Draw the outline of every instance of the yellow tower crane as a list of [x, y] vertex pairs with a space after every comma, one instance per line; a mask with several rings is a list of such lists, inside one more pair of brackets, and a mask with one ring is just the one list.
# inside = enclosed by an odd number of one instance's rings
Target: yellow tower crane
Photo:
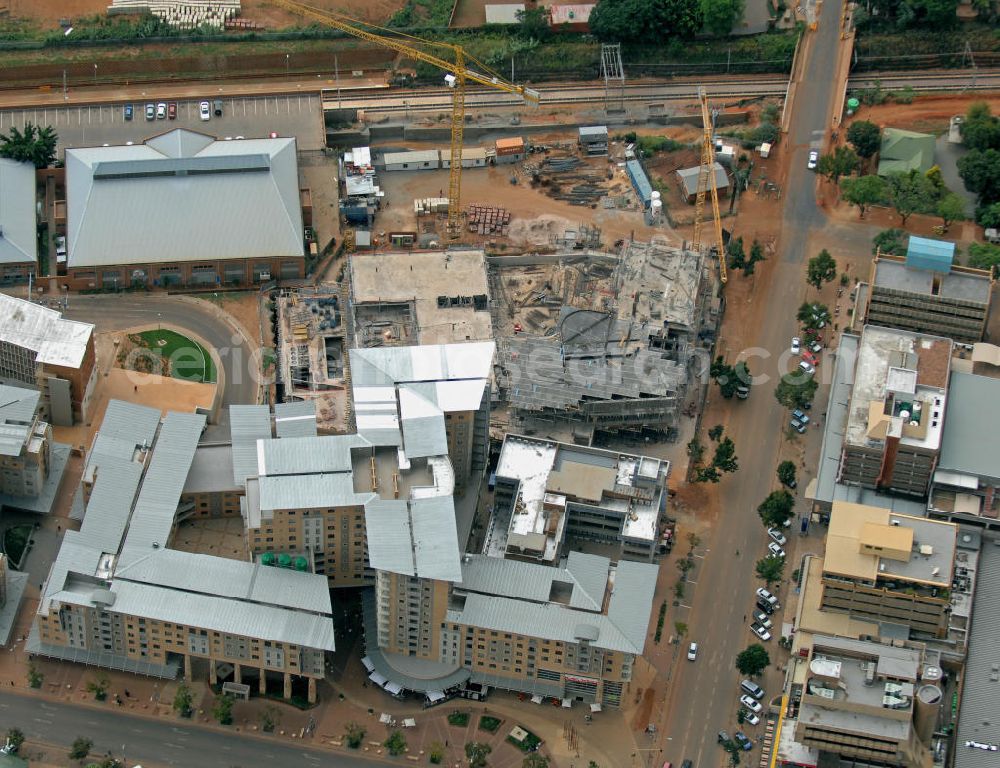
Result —
[[710, 188], [713, 213], [715, 242], [719, 267], [720, 280], [723, 285], [727, 282], [726, 254], [723, 237], [716, 179], [714, 168], [715, 158], [713, 138], [713, 126], [709, 108], [707, 92], [704, 87], [699, 87], [698, 92], [703, 122], [703, 138], [701, 162], [699, 173], [695, 209], [695, 227], [692, 248], [697, 251], [701, 248], [702, 228], [706, 194]]
[[[460, 232], [462, 151], [465, 116], [465, 86], [468, 81], [520, 96], [527, 102], [537, 106], [540, 98], [539, 92], [533, 89], [512, 84], [467, 53], [460, 45], [431, 41], [364, 23], [292, 0], [271, 0], [272, 4], [348, 34], [432, 65], [446, 72], [445, 82], [452, 88], [452, 99], [448, 228], [450, 237], [458, 237]], [[426, 52], [417, 46], [434, 47], [452, 52], [453, 62]], [[483, 72], [470, 69], [465, 61], [473, 61]]]

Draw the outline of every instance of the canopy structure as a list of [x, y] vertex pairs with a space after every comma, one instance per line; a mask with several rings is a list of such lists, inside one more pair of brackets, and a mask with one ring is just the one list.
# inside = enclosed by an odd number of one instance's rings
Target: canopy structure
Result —
[[382, 675], [377, 672], [373, 672], [369, 675], [369, 679], [379, 687], [384, 687], [388, 680]]

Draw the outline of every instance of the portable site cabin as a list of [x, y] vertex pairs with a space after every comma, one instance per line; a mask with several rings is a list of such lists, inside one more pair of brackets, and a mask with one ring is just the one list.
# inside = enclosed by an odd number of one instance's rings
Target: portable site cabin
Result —
[[388, 152], [384, 154], [385, 171], [422, 170], [437, 169], [441, 167], [440, 150], [424, 150], [422, 151]]

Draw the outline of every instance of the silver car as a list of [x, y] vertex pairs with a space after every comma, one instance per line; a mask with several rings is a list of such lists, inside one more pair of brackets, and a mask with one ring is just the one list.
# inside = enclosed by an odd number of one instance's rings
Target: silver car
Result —
[[808, 157], [807, 168], [810, 170], [815, 170], [818, 164], [819, 154], [817, 150], [811, 150]]

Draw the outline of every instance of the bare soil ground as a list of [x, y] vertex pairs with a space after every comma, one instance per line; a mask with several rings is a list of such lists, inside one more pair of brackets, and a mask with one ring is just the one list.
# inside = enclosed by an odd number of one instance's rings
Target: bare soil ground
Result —
[[32, 20], [45, 27], [55, 27], [58, 23], [59, 19], [104, 14], [109, 4], [109, 0], [9, 0], [10, 12], [10, 17], [15, 19], [19, 18]]
[[232, 317], [240, 326], [252, 342], [260, 343], [260, 326], [258, 306], [258, 294], [254, 292], [226, 292], [215, 294], [203, 294], [199, 298], [210, 301]]
[[[332, 11], [345, 16], [367, 22], [383, 23], [405, 4], [403, 0], [313, 0], [309, 4], [316, 9]], [[242, 17], [255, 21], [268, 28], [277, 28], [303, 24], [302, 17], [274, 6], [266, 0], [242, 0]]]
[[970, 104], [976, 101], [987, 101], [995, 114], [1000, 110], [1000, 97], [988, 93], [964, 96], [947, 95], [935, 96], [920, 96], [910, 104], [902, 104], [888, 103], [872, 107], [862, 106], [854, 119], [870, 120], [882, 127], [894, 127], [923, 132], [940, 133], [948, 129], [949, 120], [953, 115], [964, 115]]

